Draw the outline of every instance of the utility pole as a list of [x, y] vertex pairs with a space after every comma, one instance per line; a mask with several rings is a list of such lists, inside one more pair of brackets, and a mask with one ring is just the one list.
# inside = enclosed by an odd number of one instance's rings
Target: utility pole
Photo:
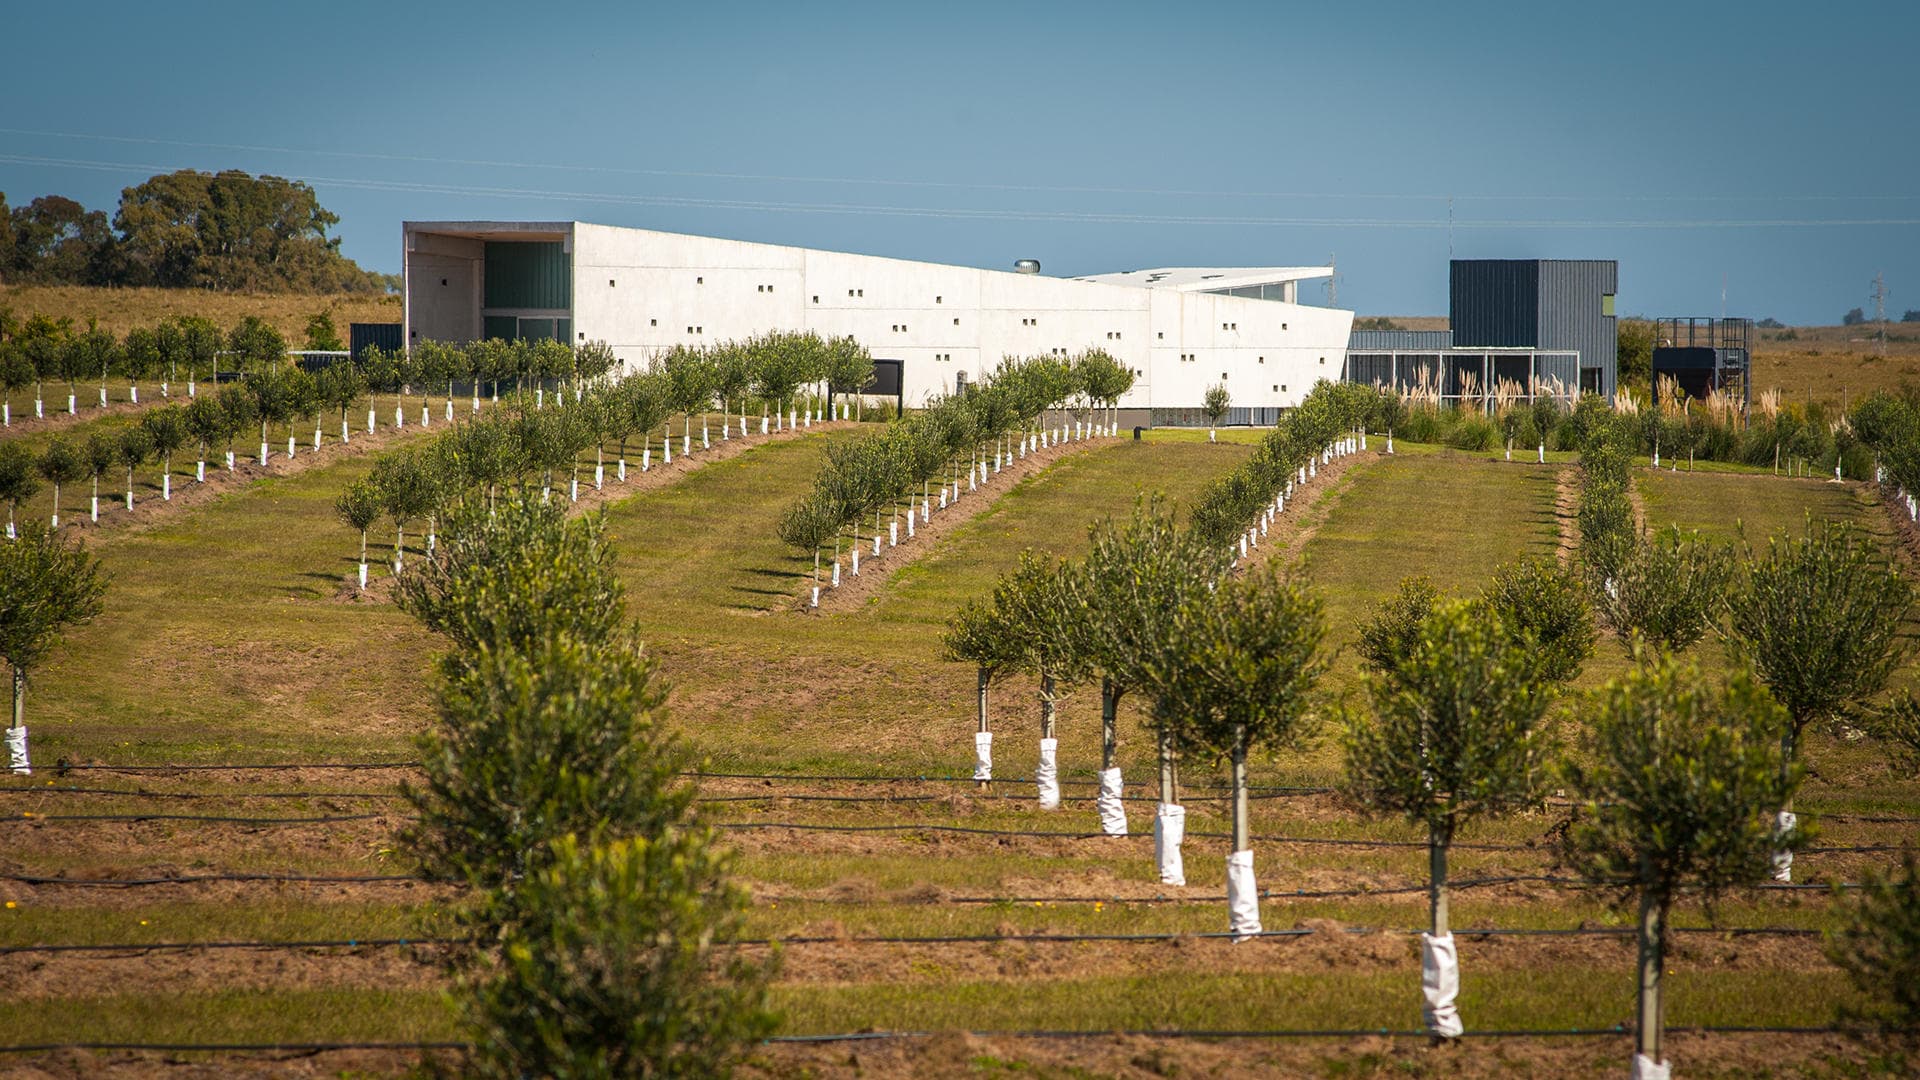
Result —
[[1877, 272], [1873, 282], [1872, 298], [1874, 302], [1878, 342], [1878, 352], [1880, 356], [1885, 357], [1886, 331], [1886, 323], [1885, 306], [1886, 292], [1883, 273]]
[[1327, 282], [1328, 307], [1337, 308], [1337, 261], [1334, 253], [1330, 253], [1328, 266], [1330, 271]]

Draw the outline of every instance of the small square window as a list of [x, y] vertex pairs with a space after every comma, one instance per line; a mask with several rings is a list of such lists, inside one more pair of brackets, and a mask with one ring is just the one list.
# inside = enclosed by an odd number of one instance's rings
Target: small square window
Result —
[[578, 339], [584, 341], [586, 337], [584, 331], [580, 331], [578, 335]]
[[774, 291], [774, 287], [771, 283], [765, 286], [765, 291], [770, 294]]
[[854, 297], [855, 293], [854, 289], [848, 289], [847, 292], [848, 297], [850, 298]]
[[812, 297], [812, 301], [815, 305], [820, 303], [820, 298], [817, 294]]
[[1157, 332], [1157, 339], [1164, 340], [1164, 332]]
[[858, 296], [864, 298], [864, 291], [865, 290], [861, 289], [856, 290]]
[[937, 294], [935, 300], [937, 305], [943, 303], [943, 297]]
[[1326, 362], [1326, 358], [1323, 356], [1319, 358], [1319, 363], [1323, 366]]
[[653, 318], [655, 319], [650, 319], [650, 326], [657, 327], [658, 323], [657, 318]]
[[449, 285], [448, 279], [444, 278], [440, 282], [441, 286], [445, 287]]
[[1278, 392], [1280, 388], [1278, 384], [1273, 384], [1273, 392]]
[[690, 335], [694, 332], [694, 328], [692, 326], [688, 326], [685, 332]]
[[696, 334], [704, 334], [704, 326], [696, 326], [695, 330]]
[[1222, 372], [1221, 378], [1224, 382], [1228, 377], [1228, 372]]
[[960, 323], [960, 319], [956, 317], [953, 320], [953, 325], [958, 326]]
[[608, 283], [610, 288], [616, 287], [617, 283], [615, 279], [609, 279]]
[[704, 284], [704, 276], [696, 276], [696, 284]]
[[1288, 324], [1284, 322], [1282, 324], [1282, 330], [1284, 331], [1288, 329]]
[[1264, 365], [1264, 356], [1257, 357], [1257, 362]]
[[1280, 387], [1280, 392], [1287, 392], [1287, 387], [1284, 383]]

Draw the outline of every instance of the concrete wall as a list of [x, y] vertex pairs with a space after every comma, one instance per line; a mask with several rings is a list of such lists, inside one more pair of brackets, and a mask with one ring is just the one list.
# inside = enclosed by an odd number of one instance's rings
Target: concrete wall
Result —
[[411, 341], [425, 340], [468, 341], [481, 336], [482, 270], [485, 244], [480, 240], [429, 234], [412, 234], [407, 238], [414, 248], [406, 253], [404, 317]]
[[[573, 228], [574, 338], [606, 341], [628, 369], [638, 369], [676, 344], [703, 345], [778, 330], [810, 330], [825, 336], [851, 335], [877, 357], [902, 360], [909, 405], [954, 388], [957, 372], [978, 383], [1007, 356], [1069, 355], [1098, 346], [1141, 374], [1123, 404], [1132, 407], [1198, 407], [1208, 387], [1225, 379], [1236, 406], [1294, 405], [1320, 378], [1339, 379], [1352, 312], [1271, 301], [1098, 283], [575, 222]], [[435, 327], [453, 325], [435, 309]], [[425, 332], [424, 306], [415, 329]], [[410, 285], [409, 295], [430, 298]]]

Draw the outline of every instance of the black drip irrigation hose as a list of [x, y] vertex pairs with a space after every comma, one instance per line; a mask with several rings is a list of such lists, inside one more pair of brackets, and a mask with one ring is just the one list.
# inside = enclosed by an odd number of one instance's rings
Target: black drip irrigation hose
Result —
[[124, 888], [223, 882], [252, 882], [314, 884], [434, 884], [416, 875], [312, 875], [257, 873], [224, 873], [137, 878], [74, 878], [17, 874], [0, 874], [0, 880], [38, 886], [58, 886]]
[[[724, 946], [749, 947], [812, 945], [911, 945], [1056, 943], [1146, 943], [1198, 940], [1291, 939], [1333, 933], [1360, 936], [1380, 934], [1415, 936], [1424, 932], [1416, 929], [1351, 926], [1332, 930], [1301, 928], [1265, 930], [1250, 935], [1230, 931], [1174, 931], [1151, 933], [1052, 933], [832, 936], [795, 936], [735, 939], [718, 943]], [[359, 938], [296, 940], [232, 940], [94, 944], [36, 944], [0, 947], [0, 954], [130, 953], [225, 950], [359, 949], [445, 946], [465, 943], [462, 938]], [[1453, 934], [1471, 937], [1630, 937], [1638, 932], [1635, 928], [1453, 928]], [[1818, 937], [1822, 930], [1791, 927], [1670, 927], [1671, 934], [1708, 934], [1726, 937], [1751, 936]]]
[[[1006, 837], [1030, 837], [1084, 840], [1093, 839], [1144, 839], [1149, 834], [1137, 833], [1115, 836], [1093, 831], [1019, 830], [927, 823], [893, 823], [870, 825], [845, 825], [786, 822], [716, 822], [714, 828], [747, 831], [778, 830], [848, 833], [925, 832]], [[24, 812], [17, 816], [0, 817], [0, 823], [59, 822], [128, 822], [161, 821], [258, 826], [321, 824], [383, 819], [396, 815], [373, 813], [287, 817], [256, 817], [153, 813], [89, 814], [48, 814]], [[1253, 833], [1251, 839], [1265, 843], [1370, 848], [1428, 848], [1428, 841], [1313, 837]], [[1795, 854], [1877, 853], [1906, 851], [1904, 845], [1878, 844], [1872, 845], [1817, 846], [1800, 849]], [[1454, 850], [1517, 852], [1543, 850], [1543, 845], [1484, 843], [1455, 841], [1450, 845]], [[1230, 837], [1228, 832], [1188, 831], [1188, 837], [1217, 839]]]
[[101, 788], [68, 786], [24, 787], [0, 786], [0, 795], [17, 794], [24, 795], [57, 794], [103, 795], [136, 798], [203, 800], [212, 799], [233, 800], [256, 799], [368, 799], [401, 800], [406, 797], [398, 792], [360, 791], [224, 792], [211, 791], [193, 792], [173, 792], [144, 789]]
[[120, 765], [59, 763], [52, 769], [56, 775], [80, 771], [96, 771], [134, 773], [145, 772], [206, 771], [338, 770], [347, 771], [397, 769], [417, 769], [423, 764], [418, 760], [385, 762], [225, 764], [203, 764]]
[[[196, 1053], [316, 1053], [359, 1050], [388, 1051], [472, 1050], [471, 1043], [455, 1041], [349, 1041], [345, 1042], [212, 1043], [71, 1042], [24, 1044], [0, 1044], [0, 1054], [29, 1054], [67, 1051]], [[975, 1030], [966, 1033], [977, 1038], [1041, 1040], [1108, 1039], [1122, 1037], [1180, 1040], [1260, 1040], [1379, 1037], [1425, 1039], [1432, 1035], [1426, 1030], [1381, 1028], [1345, 1029], [1225, 1029]], [[768, 1036], [764, 1045], [804, 1045], [927, 1039], [943, 1033], [932, 1031], [898, 1030]], [[1620, 1025], [1602, 1028], [1468, 1030], [1464, 1039], [1528, 1039], [1578, 1037], [1625, 1037], [1634, 1033], [1630, 1027]], [[1720, 1025], [1668, 1025], [1664, 1029], [1667, 1034], [1709, 1035], [1718, 1034], [1829, 1035], [1846, 1031], [1839, 1027]]]

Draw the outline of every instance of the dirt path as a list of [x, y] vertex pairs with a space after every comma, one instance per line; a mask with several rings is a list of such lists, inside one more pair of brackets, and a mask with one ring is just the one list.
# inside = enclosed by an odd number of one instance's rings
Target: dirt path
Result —
[[[860, 575], [853, 575], [851, 553], [841, 556], [841, 585], [831, 588], [832, 562], [823, 562], [820, 603], [817, 609], [809, 608], [810, 584], [795, 596], [789, 610], [803, 614], [831, 614], [859, 609], [872, 599], [895, 573], [934, 549], [943, 539], [991, 507], [998, 498], [1029, 477], [1037, 475], [1065, 457], [1089, 450], [1114, 445], [1121, 440], [1112, 436], [1063, 443], [1031, 452], [988, 476], [988, 480], [942, 509], [935, 500], [928, 523], [916, 525], [913, 537], [902, 535], [898, 546], [889, 547], [883, 543], [880, 556], [874, 556], [870, 545], [862, 553]], [[863, 533], [863, 544], [872, 545], [871, 532]]]
[[1384, 452], [1370, 449], [1335, 459], [1319, 469], [1317, 475], [1302, 488], [1296, 484], [1294, 500], [1288, 502], [1284, 511], [1276, 516], [1267, 533], [1238, 566], [1244, 571], [1277, 557], [1278, 552], [1289, 551], [1296, 557], [1317, 533], [1338, 500], [1335, 496], [1343, 492], [1349, 471], [1356, 466], [1385, 458]]
[[1565, 467], [1556, 471], [1554, 512], [1557, 525], [1556, 555], [1561, 564], [1570, 563], [1578, 554], [1578, 469], [1574, 467]]

